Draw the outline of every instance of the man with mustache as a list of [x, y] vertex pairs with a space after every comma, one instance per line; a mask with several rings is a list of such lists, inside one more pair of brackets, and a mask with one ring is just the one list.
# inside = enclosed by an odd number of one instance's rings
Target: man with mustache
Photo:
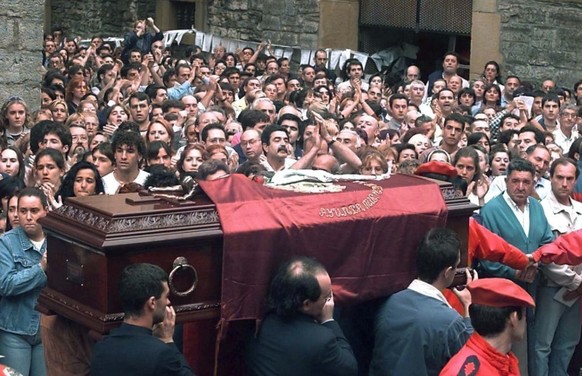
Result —
[[[505, 192], [492, 199], [481, 209], [480, 213], [483, 219], [483, 225], [526, 254], [530, 254], [542, 245], [554, 241], [554, 236], [541, 204], [535, 199], [530, 197], [534, 191], [534, 187], [536, 176], [536, 168], [531, 162], [517, 157], [509, 163]], [[484, 277], [497, 277], [510, 279], [526, 290], [535, 300], [540, 284], [545, 282], [538, 277], [536, 268], [529, 268], [525, 270], [517, 270], [500, 263], [482, 260], [478, 260], [479, 276]], [[535, 360], [537, 356], [535, 349], [537, 320], [532, 309], [528, 309], [526, 314], [527, 328], [526, 340], [517, 344], [513, 350], [519, 359], [521, 374], [535, 375]], [[539, 145], [535, 147], [546, 148]]]
[[[289, 137], [286, 129], [280, 125], [273, 124], [267, 126], [263, 131], [261, 135], [261, 141], [266, 160], [260, 163], [268, 170], [275, 172], [290, 168], [295, 169], [301, 169], [310, 168], [313, 161], [317, 155], [320, 147], [310, 147], [309, 151], [305, 152], [302, 158], [298, 160], [289, 157]], [[321, 139], [318, 125], [309, 140], [315, 146], [321, 145]]]

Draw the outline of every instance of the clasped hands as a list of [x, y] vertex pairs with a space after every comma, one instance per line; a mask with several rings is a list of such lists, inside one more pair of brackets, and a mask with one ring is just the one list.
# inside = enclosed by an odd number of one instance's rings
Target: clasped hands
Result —
[[528, 283], [532, 283], [537, 275], [538, 269], [538, 263], [534, 259], [532, 255], [527, 255], [528, 259], [528, 265], [522, 270], [517, 270], [515, 277], [517, 280], [522, 281]]

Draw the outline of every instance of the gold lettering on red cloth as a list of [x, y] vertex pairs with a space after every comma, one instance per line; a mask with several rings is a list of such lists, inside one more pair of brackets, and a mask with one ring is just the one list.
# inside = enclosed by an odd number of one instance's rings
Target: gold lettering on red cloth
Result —
[[321, 207], [319, 211], [320, 217], [325, 217], [329, 218], [353, 216], [357, 215], [370, 209], [376, 205], [381, 198], [383, 191], [382, 187], [373, 183], [367, 182], [354, 182], [370, 188], [371, 192], [360, 202], [355, 203], [339, 207], [327, 208]]

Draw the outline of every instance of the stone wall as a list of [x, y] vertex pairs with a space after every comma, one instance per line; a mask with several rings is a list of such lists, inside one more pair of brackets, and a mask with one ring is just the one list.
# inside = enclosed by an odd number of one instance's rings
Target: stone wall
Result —
[[75, 0], [51, 0], [51, 13], [52, 25], [45, 25], [49, 29], [55, 25], [63, 27], [67, 36], [80, 36], [84, 39], [89, 38], [94, 35], [121, 37], [132, 28], [133, 22], [138, 19], [144, 19], [148, 17], [155, 17], [155, 0], [128, 0], [124, 1], [110, 0], [99, 1]]
[[42, 26], [44, 14], [44, 0], [15, 0], [13, 1], [3, 1], [0, 10], [0, 60], [0, 105], [12, 96], [18, 96], [24, 99], [32, 110], [39, 108], [39, 92], [41, 76], [40, 67], [42, 60], [40, 42], [43, 36]]
[[208, 27], [210, 32], [223, 37], [246, 40], [260, 41], [270, 39], [272, 43], [291, 46], [300, 46], [304, 48], [317, 48], [320, 14], [318, 0], [208, 0]]
[[555, 78], [560, 86], [571, 88], [576, 81], [582, 79], [582, 49], [579, 44], [582, 39], [582, 1], [578, 0], [561, 1], [545, 0], [498, 0], [498, 9], [501, 16], [501, 34], [500, 50], [504, 57], [504, 68], [503, 76], [514, 74], [522, 78], [538, 84], [546, 77]]

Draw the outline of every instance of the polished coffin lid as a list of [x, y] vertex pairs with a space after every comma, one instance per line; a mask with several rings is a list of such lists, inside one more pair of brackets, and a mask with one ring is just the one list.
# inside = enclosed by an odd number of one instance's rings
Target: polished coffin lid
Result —
[[[148, 262], [158, 265], [171, 274], [171, 301], [177, 313], [178, 322], [218, 316], [220, 296], [220, 278], [222, 258], [222, 235], [215, 206], [203, 194], [194, 202], [186, 202], [131, 193], [111, 196], [94, 196], [69, 199], [64, 206], [50, 213], [41, 221], [47, 234], [48, 264], [48, 284], [39, 298], [39, 310], [47, 312], [54, 312], [79, 322], [100, 333], [106, 332], [118, 323], [122, 316], [117, 292], [119, 276], [125, 266], [138, 262]], [[187, 293], [193, 286], [195, 291]]]

